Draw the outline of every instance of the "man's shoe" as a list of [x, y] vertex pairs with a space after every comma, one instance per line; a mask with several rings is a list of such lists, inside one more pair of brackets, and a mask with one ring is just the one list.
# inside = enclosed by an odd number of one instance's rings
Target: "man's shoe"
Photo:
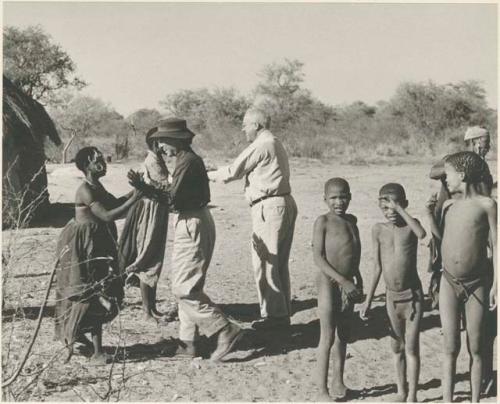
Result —
[[215, 362], [220, 361], [228, 354], [229, 354], [243, 335], [244, 332], [242, 328], [235, 324], [230, 322], [220, 331], [218, 335], [217, 346], [215, 350], [211, 355], [210, 359]]
[[174, 356], [177, 358], [192, 358], [196, 357], [196, 349], [193, 341], [185, 341], [179, 340], [177, 349], [176, 350]]
[[263, 319], [255, 321], [252, 324], [252, 328], [256, 330], [270, 329], [275, 328], [282, 327], [286, 327], [290, 326], [290, 321], [289, 317], [268, 317]]

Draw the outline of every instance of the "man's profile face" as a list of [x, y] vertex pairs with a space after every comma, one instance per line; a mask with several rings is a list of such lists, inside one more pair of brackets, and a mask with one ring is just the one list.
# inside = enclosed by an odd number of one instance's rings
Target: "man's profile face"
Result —
[[248, 142], [252, 142], [256, 137], [258, 130], [259, 125], [257, 124], [253, 118], [249, 115], [245, 115], [244, 120], [243, 118], [242, 130], [245, 134]]

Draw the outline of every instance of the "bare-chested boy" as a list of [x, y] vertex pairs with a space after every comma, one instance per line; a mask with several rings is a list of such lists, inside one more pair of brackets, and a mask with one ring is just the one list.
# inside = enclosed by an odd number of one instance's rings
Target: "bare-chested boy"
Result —
[[[421, 283], [417, 271], [417, 252], [418, 238], [424, 238], [426, 234], [421, 224], [407, 213], [405, 209], [408, 205], [404, 188], [400, 184], [390, 183], [383, 186], [379, 192], [379, 206], [388, 222], [375, 224], [372, 229], [375, 263], [371, 287], [366, 300], [360, 312], [361, 318], [366, 318], [382, 272], [386, 286], [386, 307], [391, 326], [391, 346], [394, 353], [397, 382], [397, 394], [396, 401], [416, 402], [416, 394], [420, 369], [419, 342], [420, 321], [423, 313], [423, 295]], [[407, 385], [406, 369], [408, 369], [408, 390]]]
[[[461, 193], [460, 199], [450, 199], [443, 204], [441, 224], [442, 228], [441, 250], [443, 266], [443, 278], [441, 282], [439, 297], [439, 306], [444, 342], [443, 379], [443, 401], [452, 402], [456, 361], [460, 348], [460, 313], [464, 313], [470, 358], [471, 388], [472, 402], [479, 402], [485, 339], [485, 315], [489, 305], [490, 310], [494, 310], [496, 306], [496, 259], [493, 259], [493, 281], [488, 283], [488, 276], [491, 272], [487, 251], [488, 244], [491, 242], [493, 257], [496, 257], [497, 232], [497, 206], [494, 200], [481, 194], [478, 185], [482, 182], [486, 171], [484, 161], [474, 152], [461, 152], [448, 156], [445, 160], [446, 182], [451, 193]], [[434, 234], [437, 226], [433, 226]], [[438, 230], [436, 236], [441, 237]]]
[[318, 308], [320, 323], [320, 338], [317, 355], [317, 382], [319, 389], [318, 401], [333, 401], [328, 391], [327, 383], [330, 353], [333, 344], [333, 379], [330, 392], [334, 398], [341, 398], [346, 396], [348, 392], [343, 380], [343, 376], [346, 353], [346, 345], [349, 337], [354, 304], [359, 302], [362, 297], [362, 280], [359, 270], [360, 254], [361, 248], [356, 217], [350, 214], [345, 214], [351, 199], [350, 188], [348, 182], [341, 178], [332, 178], [326, 182], [324, 192], [324, 199], [330, 211], [318, 217], [314, 224], [313, 239], [313, 253], [315, 265], [317, 266]]

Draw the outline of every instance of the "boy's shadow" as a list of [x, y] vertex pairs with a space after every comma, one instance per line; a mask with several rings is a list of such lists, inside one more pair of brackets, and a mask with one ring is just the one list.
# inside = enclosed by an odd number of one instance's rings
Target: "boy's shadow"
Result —
[[249, 351], [248, 355], [241, 357], [230, 359], [227, 362], [245, 362], [262, 357], [280, 355], [296, 350], [308, 348], [315, 348], [319, 340], [319, 320], [313, 320], [305, 324], [293, 324], [289, 326], [266, 330], [262, 330], [246, 329], [243, 337], [237, 345], [237, 351]]
[[[258, 303], [235, 303], [231, 304], [218, 304], [218, 307], [226, 314], [238, 321], [243, 322], [249, 322], [260, 319], [260, 309]], [[302, 300], [291, 299], [292, 315], [301, 311], [307, 310], [311, 308], [317, 307], [317, 299], [313, 298]]]
[[[363, 389], [360, 394], [363, 398], [374, 398], [397, 393], [397, 387], [395, 383], [386, 384]], [[432, 389], [439, 388], [441, 385], [441, 380], [435, 378], [423, 383], [418, 385], [418, 391], [426, 391]], [[469, 373], [462, 373], [456, 375], [456, 382], [468, 380], [469, 376]], [[464, 398], [469, 398], [471, 397], [463, 397], [463, 395], [467, 395], [467, 392], [455, 392], [455, 401], [464, 401]], [[422, 402], [434, 402], [442, 400], [442, 396], [439, 396], [431, 398], [423, 399]]]
[[[230, 360], [234, 362], [242, 362], [252, 360], [264, 356], [270, 356], [284, 354], [291, 351], [309, 348], [317, 348], [320, 334], [319, 320], [316, 319], [304, 324], [293, 324], [289, 326], [266, 330], [245, 330], [245, 335], [237, 345], [237, 349], [241, 351], [251, 351], [247, 356]], [[354, 313], [351, 325], [351, 342], [368, 339], [381, 339], [390, 335], [390, 325], [386, 310], [385, 305], [379, 305], [370, 310], [368, 320], [362, 320], [357, 312]], [[225, 305], [224, 311], [240, 319], [246, 319], [239, 310], [244, 309], [249, 310], [244, 314], [258, 316], [258, 305]], [[424, 312], [424, 316], [421, 321], [421, 332], [440, 326], [439, 315], [435, 312]], [[296, 302], [296, 307], [304, 309], [317, 305], [316, 299], [309, 299], [302, 302]], [[375, 301], [385, 301], [383, 294], [375, 297]]]
[[[359, 314], [355, 312], [352, 324], [352, 331], [353, 341], [369, 339], [381, 339], [391, 334], [391, 328], [386, 309], [385, 305], [378, 305], [369, 311], [367, 320], [362, 320], [359, 316]], [[428, 303], [424, 301], [424, 313], [420, 323], [420, 333], [440, 326], [440, 319], [437, 310], [431, 311], [427, 309]], [[375, 297], [373, 301], [381, 302], [385, 302], [385, 295], [382, 294]]]
[[139, 343], [127, 346], [114, 347], [112, 346], [104, 348], [106, 352], [114, 356], [114, 362], [120, 362], [135, 363], [148, 361], [158, 358], [173, 357], [178, 344], [176, 340], [172, 339], [162, 339], [154, 344], [145, 344]]
[[[10, 308], [6, 309], [2, 309], [2, 322], [7, 323], [19, 320], [36, 320], [39, 315], [41, 307], [39, 306], [25, 306], [27, 307]], [[55, 306], [44, 306], [43, 317], [54, 317]]]

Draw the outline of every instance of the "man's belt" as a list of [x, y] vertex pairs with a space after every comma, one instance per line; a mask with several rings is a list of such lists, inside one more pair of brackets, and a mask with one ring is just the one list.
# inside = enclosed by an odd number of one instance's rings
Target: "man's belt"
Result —
[[262, 197], [255, 200], [250, 203], [250, 207], [252, 207], [257, 204], [269, 198], [278, 197], [282, 197], [290, 195], [290, 193], [284, 193], [286, 194], [272, 195], [267, 195]]

